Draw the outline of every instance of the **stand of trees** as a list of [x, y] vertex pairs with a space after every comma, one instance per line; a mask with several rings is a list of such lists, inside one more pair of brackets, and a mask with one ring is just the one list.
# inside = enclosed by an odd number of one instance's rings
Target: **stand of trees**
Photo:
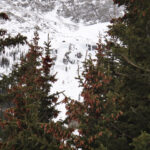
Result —
[[89, 60], [85, 62], [85, 68], [83, 74], [83, 79], [79, 76], [79, 81], [83, 89], [82, 94], [83, 102], [72, 101], [67, 103], [68, 109], [68, 120], [76, 120], [79, 124], [78, 130], [80, 135], [72, 138], [72, 144], [76, 146], [77, 148], [95, 150], [95, 149], [120, 150], [148, 150], [150, 145], [149, 141], [150, 133], [150, 99], [149, 95], [150, 91], [150, 83], [149, 85], [150, 77], [150, 65], [149, 61], [150, 57], [149, 49], [150, 41], [150, 30], [149, 32], [150, 24], [150, 17], [149, 12], [150, 8], [150, 4], [148, 0], [139, 1], [131, 0], [114, 0], [114, 3], [120, 6], [124, 6], [126, 8], [124, 16], [116, 19], [112, 19], [108, 34], [110, 38], [106, 40], [106, 44], [98, 44], [97, 60]]

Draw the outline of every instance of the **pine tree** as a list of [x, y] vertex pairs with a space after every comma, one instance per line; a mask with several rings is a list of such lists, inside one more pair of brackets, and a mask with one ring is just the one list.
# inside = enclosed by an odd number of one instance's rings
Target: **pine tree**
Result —
[[[8, 48], [13, 46], [14, 48], [17, 45], [22, 44], [22, 45], [26, 44], [27, 37], [24, 36], [20, 34], [15, 35], [17, 36], [12, 37], [7, 31], [8, 30], [0, 29], [0, 52], [6, 53], [5, 52], [5, 48], [8, 47]], [[5, 93], [7, 96], [6, 92], [6, 88], [8, 88], [9, 84], [9, 79], [8, 81], [7, 76], [3, 75], [1, 75], [3, 79], [4, 80], [0, 80], [0, 90], [1, 88], [0, 97], [0, 101], [1, 105], [7, 105], [5, 104], [9, 105], [8, 101], [6, 100]], [[0, 12], [0, 18], [5, 19], [3, 20], [8, 20], [8, 21], [10, 20], [8, 15], [6, 13], [2, 12]], [[9, 60], [7, 58], [3, 57], [1, 63], [2, 66], [7, 65], [5, 66], [9, 66]]]
[[42, 70], [43, 74], [42, 78], [43, 82], [42, 88], [44, 96], [42, 100], [41, 98], [40, 108], [40, 112], [39, 117], [40, 117], [42, 122], [49, 122], [49, 119], [51, 119], [55, 116], [56, 118], [58, 114], [58, 112], [53, 105], [55, 102], [56, 104], [58, 99], [59, 93], [56, 93], [49, 95], [50, 91], [51, 93], [52, 84], [57, 81], [55, 77], [56, 75], [57, 74], [52, 75], [52, 67], [54, 62], [54, 58], [51, 57], [51, 51], [52, 51], [51, 47], [51, 43], [48, 35], [48, 40], [49, 41], [45, 42], [45, 50], [46, 52], [45, 57], [42, 58], [42, 66], [43, 64]]
[[150, 150], [150, 134], [146, 133], [147, 132], [142, 132], [141, 135], [133, 139], [133, 143], [130, 145], [134, 146], [134, 150]]
[[75, 145], [76, 149], [80, 148], [84, 150], [106, 150], [109, 146], [109, 142], [114, 136], [111, 130], [112, 127], [114, 123], [122, 113], [121, 111], [117, 111], [116, 107], [117, 95], [116, 96], [114, 92], [113, 94], [110, 84], [111, 86], [111, 79], [112, 81], [109, 71], [109, 67], [106, 62], [107, 62], [106, 53], [101, 43], [99, 43], [98, 46], [96, 59], [91, 59], [91, 58], [84, 62], [84, 70], [82, 74], [83, 78], [80, 75], [78, 79], [80, 83], [83, 88], [81, 96], [83, 97], [83, 102], [70, 100], [72, 101], [68, 103], [67, 104], [67, 110], [68, 120], [70, 123], [73, 119], [75, 121], [79, 124], [77, 127], [80, 136], [76, 135], [72, 136], [71, 144]]
[[[55, 123], [52, 119], [56, 117], [57, 110], [56, 112], [54, 105], [57, 101], [56, 96], [54, 95], [49, 95], [48, 90], [51, 86], [54, 81], [54, 76], [49, 76], [52, 61], [48, 55], [48, 50], [46, 50], [46, 55], [42, 60], [42, 58], [42, 54], [38, 45], [38, 39], [39, 39], [36, 33], [32, 44], [28, 43], [29, 47], [29, 51], [24, 58], [22, 58], [20, 65], [17, 65], [14, 70], [10, 76], [13, 76], [14, 80], [8, 90], [10, 99], [13, 105], [5, 111], [5, 119], [0, 121], [1, 128], [3, 129], [4, 135], [2, 138], [1, 149], [6, 150], [10, 150], [14, 149], [17, 150], [24, 149], [22, 150], [33, 149], [41, 150], [50, 149], [56, 150], [59, 149], [66, 148], [63, 143], [65, 142], [62, 139], [68, 136], [65, 128], [60, 121]], [[51, 116], [50, 121], [47, 121], [47, 116], [41, 116], [46, 115]], [[43, 108], [44, 111], [41, 111], [42, 107], [47, 107], [47, 109]], [[40, 57], [42, 61], [42, 69], [41, 67]], [[50, 104], [45, 105], [45, 101]]]
[[[6, 47], [10, 48], [11, 47], [15, 47], [17, 45], [22, 44], [22, 45], [26, 44], [26, 42], [27, 38], [24, 36], [20, 34], [15, 35], [17, 36], [12, 37], [7, 31], [8, 30], [0, 29], [0, 51], [2, 55], [2, 52], [5, 53], [5, 49]], [[11, 104], [9, 100], [9, 97], [7, 97], [8, 95], [7, 90], [10, 84], [10, 80], [7, 77], [7, 76], [1, 74], [1, 78], [2, 77], [0, 81], [0, 118], [1, 118], [5, 117], [3, 115], [3, 110], [4, 110], [9, 107], [11, 106]], [[9, 65], [9, 61], [6, 57], [2, 57], [1, 63], [0, 65], [3, 67], [8, 67]], [[4, 12], [0, 12], [0, 18], [6, 21], [9, 21], [10, 19], [8, 15]], [[0, 133], [1, 135], [1, 131]]]
[[[21, 35], [22, 34], [18, 34], [14, 37], [12, 37], [9, 33], [8, 35], [7, 30], [1, 29], [0, 30], [0, 51], [4, 51], [4, 48], [7, 47], [11, 46], [15, 46], [19, 44], [23, 44], [22, 45], [26, 43], [26, 39], [27, 39], [26, 37]], [[4, 19], [5, 20], [9, 20], [9, 16], [5, 13], [4, 12], [0, 12], [0, 18]]]
[[109, 63], [110, 63], [110, 67], [112, 79], [114, 84], [114, 88], [115, 92], [120, 96], [121, 102], [117, 104], [123, 112], [123, 115], [119, 117], [119, 118], [115, 125], [114, 131], [116, 134], [116, 138], [111, 141], [112, 143], [110, 150], [115, 150], [119, 147], [120, 150], [130, 150], [134, 149], [135, 143], [131, 144], [135, 138], [139, 137], [142, 131], [150, 133], [150, 125], [149, 127], [150, 119], [149, 115], [150, 111], [150, 102], [149, 104], [150, 99], [149, 95], [150, 91], [150, 83], [149, 85], [150, 78], [149, 74], [150, 70], [150, 65], [149, 61], [150, 57], [149, 49], [150, 41], [150, 30], [149, 32], [150, 24], [150, 17], [149, 12], [150, 8], [150, 4], [148, 0], [139, 1], [133, 0], [114, 0], [114, 2], [120, 6], [124, 5], [125, 9], [125, 15], [117, 19], [112, 19], [112, 24], [108, 33], [111, 37], [111, 40], [107, 42], [107, 47], [110, 52], [112, 52], [111, 57]]

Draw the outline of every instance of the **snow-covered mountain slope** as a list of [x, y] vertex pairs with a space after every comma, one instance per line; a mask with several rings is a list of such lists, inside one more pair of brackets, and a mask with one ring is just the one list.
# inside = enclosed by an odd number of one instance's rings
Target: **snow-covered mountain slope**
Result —
[[[119, 8], [115, 5], [113, 5], [113, 0], [57, 0], [59, 1], [55, 0], [1, 0], [1, 3], [5, 3], [7, 7], [8, 4], [10, 9], [12, 6], [16, 10], [18, 10], [18, 7], [22, 9], [25, 9], [29, 11], [36, 11], [44, 13], [46, 13], [55, 9], [57, 14], [66, 18], [70, 18], [73, 21], [77, 23], [79, 22], [83, 22], [85, 24], [90, 25], [88, 24], [93, 24], [101, 22], [107, 22], [115, 16], [116, 17], [122, 14], [122, 12], [123, 8]], [[24, 19], [19, 17], [18, 20], [22, 21], [26, 21]], [[13, 10], [9, 9], [10, 13], [11, 11]], [[27, 17], [26, 13], [24, 17]], [[2, 7], [1, 7], [2, 9], [4, 8]]]
[[[77, 75], [78, 66], [82, 67], [82, 63], [87, 55], [95, 55], [95, 48], [99, 38], [99, 34], [104, 35], [107, 28], [108, 22], [102, 23], [98, 23], [93, 25], [87, 26], [82, 23], [77, 23], [73, 22], [70, 18], [64, 18], [63, 16], [59, 16], [57, 12], [57, 8], [59, 7], [59, 2], [57, 6], [51, 10], [53, 11], [44, 12], [38, 9], [32, 9], [29, 7], [23, 7], [19, 4], [23, 1], [17, 1], [5, 0], [0, 0], [0, 11], [6, 12], [9, 16], [11, 20], [5, 21], [0, 19], [0, 28], [7, 29], [13, 36], [19, 32], [24, 35], [28, 36], [28, 40], [32, 40], [34, 31], [37, 29], [40, 37], [40, 45], [43, 45], [44, 41], [48, 41], [47, 40], [48, 33], [49, 34], [53, 51], [53, 56], [56, 57], [55, 65], [53, 69], [53, 73], [57, 72], [57, 76], [58, 81], [54, 85], [52, 91], [65, 91], [64, 93], [74, 99], [79, 100], [79, 96], [81, 89], [78, 82], [75, 78]], [[1, 53], [0, 60], [4, 57], [8, 59], [10, 64], [10, 68], [2, 67], [0, 69], [0, 73], [8, 73], [13, 63], [18, 60], [20, 56], [27, 51], [26, 47], [19, 46], [10, 50], [6, 50], [5, 53]], [[65, 109], [63, 105], [57, 107], [62, 112], [58, 119], [63, 119], [64, 117]], [[60, 97], [61, 100], [64, 97]], [[14, 58], [14, 52], [15, 54], [15, 59]]]

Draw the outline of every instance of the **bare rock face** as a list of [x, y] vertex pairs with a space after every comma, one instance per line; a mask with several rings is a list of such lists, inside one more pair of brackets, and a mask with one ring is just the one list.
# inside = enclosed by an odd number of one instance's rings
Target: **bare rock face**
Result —
[[57, 13], [64, 16], [65, 17], [70, 17], [73, 21], [78, 22], [82, 21], [87, 24], [94, 24], [100, 22], [107, 22], [111, 20], [113, 18], [119, 16], [117, 15], [121, 15], [120, 13], [122, 8], [118, 8], [117, 6], [113, 5], [113, 1], [111, 0], [67, 0], [65, 1], [61, 1], [60, 4], [61, 4], [57, 11]]

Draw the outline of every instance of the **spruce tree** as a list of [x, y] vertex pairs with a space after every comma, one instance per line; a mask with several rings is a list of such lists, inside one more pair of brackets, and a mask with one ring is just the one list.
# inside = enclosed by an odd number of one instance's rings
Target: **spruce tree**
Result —
[[52, 51], [51, 46], [51, 42], [48, 35], [48, 40], [49, 41], [45, 42], [45, 57], [42, 58], [42, 73], [43, 71], [42, 79], [43, 81], [42, 90], [45, 96], [41, 99], [40, 106], [40, 112], [39, 117], [40, 117], [42, 122], [50, 122], [48, 121], [54, 117], [54, 116], [57, 117], [58, 113], [58, 112], [53, 105], [55, 103], [57, 103], [58, 98], [59, 94], [58, 92], [53, 94], [48, 94], [51, 92], [52, 84], [57, 81], [55, 77], [56, 75], [57, 74], [52, 74], [52, 68], [54, 64], [54, 58], [51, 57], [51, 53]]
[[[24, 45], [25, 44], [26, 44], [27, 39], [28, 38], [20, 34], [15, 35], [17, 36], [12, 37], [7, 31], [8, 30], [0, 29], [0, 52], [6, 53], [5, 52], [5, 48], [8, 47], [6, 48], [14, 47], [20, 44]], [[1, 74], [1, 75], [3, 79], [0, 80], [0, 91], [1, 89], [0, 96], [0, 103], [2, 106], [1, 110], [2, 108], [3, 110], [3, 105], [9, 105], [9, 102], [6, 100], [9, 99], [5, 97], [7, 94], [6, 89], [8, 88], [10, 81], [7, 77], [7, 76]], [[10, 19], [8, 15], [4, 12], [0, 12], [0, 18], [6, 20], [4, 21], [9, 21]], [[9, 66], [9, 60], [7, 58], [3, 57], [2, 60], [1, 65], [4, 66], [4, 65]]]
[[[150, 83], [149, 85], [150, 77], [149, 75], [150, 71], [150, 65], [149, 61], [150, 57], [149, 49], [150, 43], [150, 13], [149, 15], [150, 5], [149, 0], [142, 0], [144, 1], [136, 0], [114, 0], [115, 4], [125, 7], [125, 12], [124, 16], [117, 19], [113, 19], [110, 28], [108, 32], [111, 38], [107, 43], [107, 47], [111, 54], [110, 62], [110, 69], [112, 74], [112, 78], [114, 85], [114, 90], [119, 96], [121, 100], [118, 106], [123, 111], [123, 115], [119, 117], [118, 121], [115, 123], [115, 127], [113, 130], [116, 134], [116, 138], [111, 141], [112, 145], [109, 149], [111, 150], [115, 150], [119, 147], [120, 150], [130, 150], [134, 149], [136, 141], [132, 139], [138, 138], [138, 141], [143, 136], [142, 132], [150, 133], [150, 115], [149, 117], [150, 109], [150, 99], [149, 95], [150, 91]], [[130, 144], [133, 142], [135, 144]]]
[[[7, 30], [1, 29], [0, 30], [0, 51], [4, 51], [4, 48], [7, 47], [11, 46], [15, 46], [19, 44], [23, 44], [22, 45], [26, 43], [26, 39], [27, 39], [26, 37], [20, 34], [18, 34], [14, 37], [12, 37], [9, 33], [8, 35]], [[9, 22], [9, 16], [4, 12], [0, 12], [0, 18], [5, 19], [3, 20], [8, 20]]]
[[[20, 44], [22, 45], [26, 44], [26, 42], [27, 38], [24, 36], [20, 34], [15, 35], [17, 36], [12, 36], [7, 32], [8, 31], [4, 29], [0, 29], [0, 51], [1, 55], [5, 55], [5, 48], [8, 47], [6, 48], [14, 47]], [[3, 113], [3, 112], [6, 108], [11, 107], [11, 103], [10, 103], [8, 95], [7, 90], [10, 84], [10, 79], [7, 78], [7, 76], [0, 74], [1, 77], [0, 82], [0, 118], [4, 118]], [[1, 61], [1, 67], [9, 67], [9, 60], [4, 56]], [[0, 19], [2, 19], [6, 21], [9, 21], [10, 19], [6, 12], [0, 12]], [[0, 134], [2, 134], [1, 132], [0, 130]]]
[[[74, 145], [77, 149], [80, 148], [84, 150], [104, 150], [108, 149], [109, 145], [109, 142], [114, 136], [111, 130], [112, 127], [114, 123], [122, 113], [119, 109], [116, 109], [116, 101], [118, 101], [117, 96], [116, 94], [112, 92], [111, 85], [111, 83], [112, 77], [110, 76], [109, 67], [107, 63], [106, 52], [101, 43], [99, 43], [98, 46], [97, 52], [96, 59], [89, 58], [84, 63], [84, 70], [82, 74], [83, 77], [79, 76], [80, 87], [84, 87], [83, 88], [81, 96], [83, 97], [83, 101], [76, 101], [72, 100], [68, 103], [66, 100], [67, 105], [66, 107], [68, 111], [67, 112], [68, 117], [67, 120], [68, 122], [72, 122], [72, 120], [78, 122], [78, 126], [76, 126], [76, 127], [79, 133], [79, 135], [73, 135], [71, 140], [70, 143]], [[69, 127], [72, 128], [73, 126]]]
[[[29, 150], [35, 149], [40, 150], [51, 149], [55, 150], [60, 149], [66, 149], [64, 142], [62, 139], [66, 139], [68, 135], [65, 128], [60, 121], [55, 123], [52, 119], [56, 117], [57, 110], [55, 110], [55, 104], [57, 101], [56, 95], [50, 95], [48, 92], [49, 87], [51, 87], [51, 83], [55, 81], [53, 76], [49, 76], [49, 69], [52, 67], [51, 60], [48, 56], [47, 50], [46, 56], [42, 58], [42, 54], [39, 46], [38, 45], [38, 34], [36, 33], [32, 44], [28, 43], [29, 47], [29, 51], [21, 61], [20, 65], [17, 65], [11, 75], [14, 79], [12, 84], [8, 90], [8, 94], [13, 105], [4, 112], [6, 118], [0, 121], [1, 129], [2, 127], [4, 135], [2, 138], [1, 149], [6, 150], [13, 150], [11, 149], [19, 150], [21, 149], [26, 150], [31, 149]], [[41, 116], [46, 115], [51, 116], [49, 123], [47, 120], [47, 116]], [[47, 71], [47, 75], [43, 74]], [[48, 104], [46, 106], [44, 101]], [[42, 107], [44, 111], [41, 111]], [[43, 108], [47, 106], [47, 109]]]

